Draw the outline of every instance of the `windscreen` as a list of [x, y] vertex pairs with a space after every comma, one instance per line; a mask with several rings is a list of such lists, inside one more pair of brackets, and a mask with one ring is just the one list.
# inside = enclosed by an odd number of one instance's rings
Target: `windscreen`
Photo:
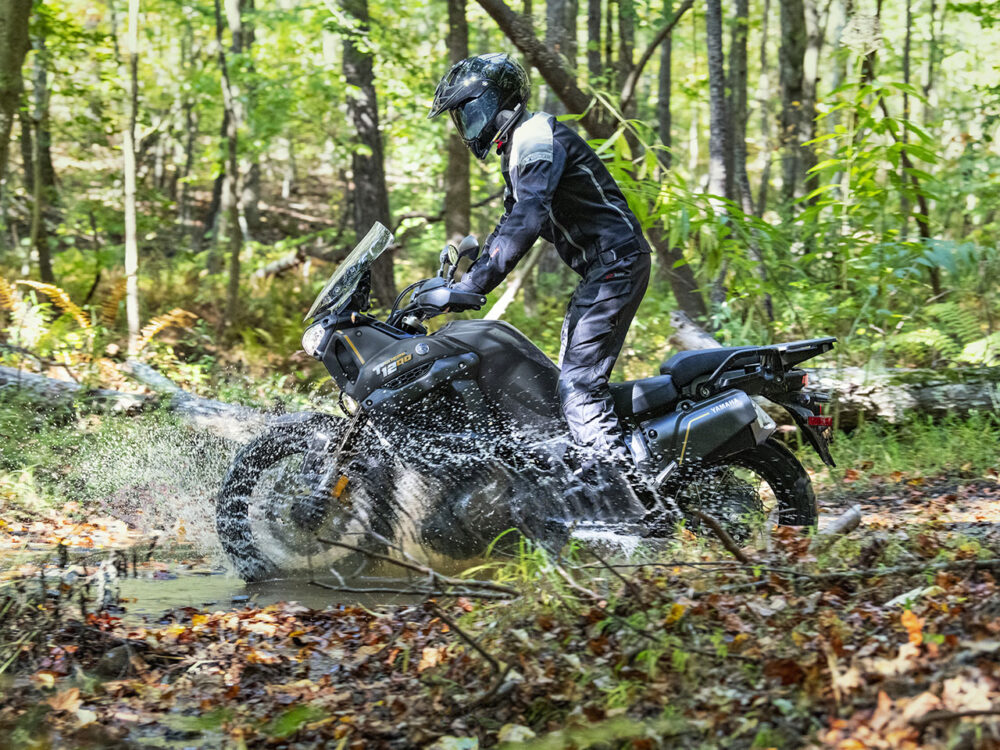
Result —
[[377, 221], [350, 254], [338, 267], [317, 297], [305, 318], [307, 321], [319, 313], [331, 308], [338, 308], [350, 298], [362, 277], [371, 267], [373, 263], [392, 243], [394, 238], [391, 232]]

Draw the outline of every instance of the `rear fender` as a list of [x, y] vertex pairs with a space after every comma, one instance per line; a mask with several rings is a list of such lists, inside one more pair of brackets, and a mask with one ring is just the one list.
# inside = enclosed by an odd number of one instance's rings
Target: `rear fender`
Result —
[[788, 411], [804, 436], [826, 465], [832, 467], [836, 466], [829, 449], [830, 441], [826, 434], [832, 429], [828, 425], [820, 426], [810, 425], [810, 418], [820, 416], [821, 411], [818, 403], [813, 400], [808, 394], [797, 393], [792, 395], [796, 398], [795, 402], [789, 399], [777, 400], [772, 399], [776, 403]]

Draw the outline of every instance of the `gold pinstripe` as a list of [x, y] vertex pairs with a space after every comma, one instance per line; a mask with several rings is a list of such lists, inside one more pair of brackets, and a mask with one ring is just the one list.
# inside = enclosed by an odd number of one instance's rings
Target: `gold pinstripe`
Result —
[[710, 416], [711, 414], [705, 413], [691, 419], [688, 424], [687, 427], [681, 453], [677, 464], [683, 463], [684, 458], [691, 428], [691, 427], [695, 422], [704, 417]]
[[356, 347], [347, 335], [340, 332], [337, 333], [343, 337], [343, 338], [351, 348], [362, 365], [365, 365], [365, 360], [360, 353]]

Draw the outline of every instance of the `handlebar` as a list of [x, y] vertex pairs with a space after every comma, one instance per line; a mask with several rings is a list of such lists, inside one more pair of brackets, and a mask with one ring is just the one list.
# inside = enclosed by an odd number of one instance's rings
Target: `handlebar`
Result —
[[453, 288], [445, 278], [433, 277], [413, 285], [413, 293], [410, 303], [404, 307], [393, 312], [388, 321], [392, 325], [397, 325], [412, 316], [421, 321], [446, 312], [458, 312], [471, 309], [480, 309], [486, 301], [486, 296], [460, 291]]

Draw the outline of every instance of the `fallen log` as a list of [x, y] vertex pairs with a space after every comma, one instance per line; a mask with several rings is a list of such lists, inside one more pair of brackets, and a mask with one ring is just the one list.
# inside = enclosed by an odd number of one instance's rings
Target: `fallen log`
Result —
[[267, 417], [261, 412], [247, 407], [196, 396], [184, 390], [150, 366], [136, 361], [131, 360], [121, 366], [122, 370], [158, 393], [169, 396], [166, 408], [197, 428], [206, 430], [225, 438], [240, 441], [246, 440], [266, 425]]
[[[931, 370], [923, 369], [842, 367], [838, 368], [804, 368], [809, 375], [808, 392], [831, 393], [832, 401], [826, 412], [834, 415], [837, 425], [843, 428], [855, 427], [862, 419], [873, 419], [900, 424], [909, 414], [925, 414], [937, 416], [952, 414], [964, 415], [974, 411], [994, 411], [1000, 409], [1000, 367], [987, 367]], [[670, 317], [676, 333], [669, 340], [677, 348], [687, 350], [713, 348], [721, 345], [682, 312], [673, 312]], [[767, 411], [774, 417], [789, 421], [783, 410], [767, 403]]]
[[92, 409], [114, 413], [133, 414], [159, 407], [163, 408], [198, 429], [205, 430], [227, 439], [244, 442], [261, 429], [266, 423], [266, 414], [245, 407], [198, 397], [184, 391], [147, 365], [132, 362], [128, 366], [131, 375], [159, 392], [154, 394], [137, 394], [108, 389], [89, 389], [79, 383], [63, 380], [0, 365], [0, 389], [23, 390], [31, 393], [34, 397], [53, 403], [82, 402]]

